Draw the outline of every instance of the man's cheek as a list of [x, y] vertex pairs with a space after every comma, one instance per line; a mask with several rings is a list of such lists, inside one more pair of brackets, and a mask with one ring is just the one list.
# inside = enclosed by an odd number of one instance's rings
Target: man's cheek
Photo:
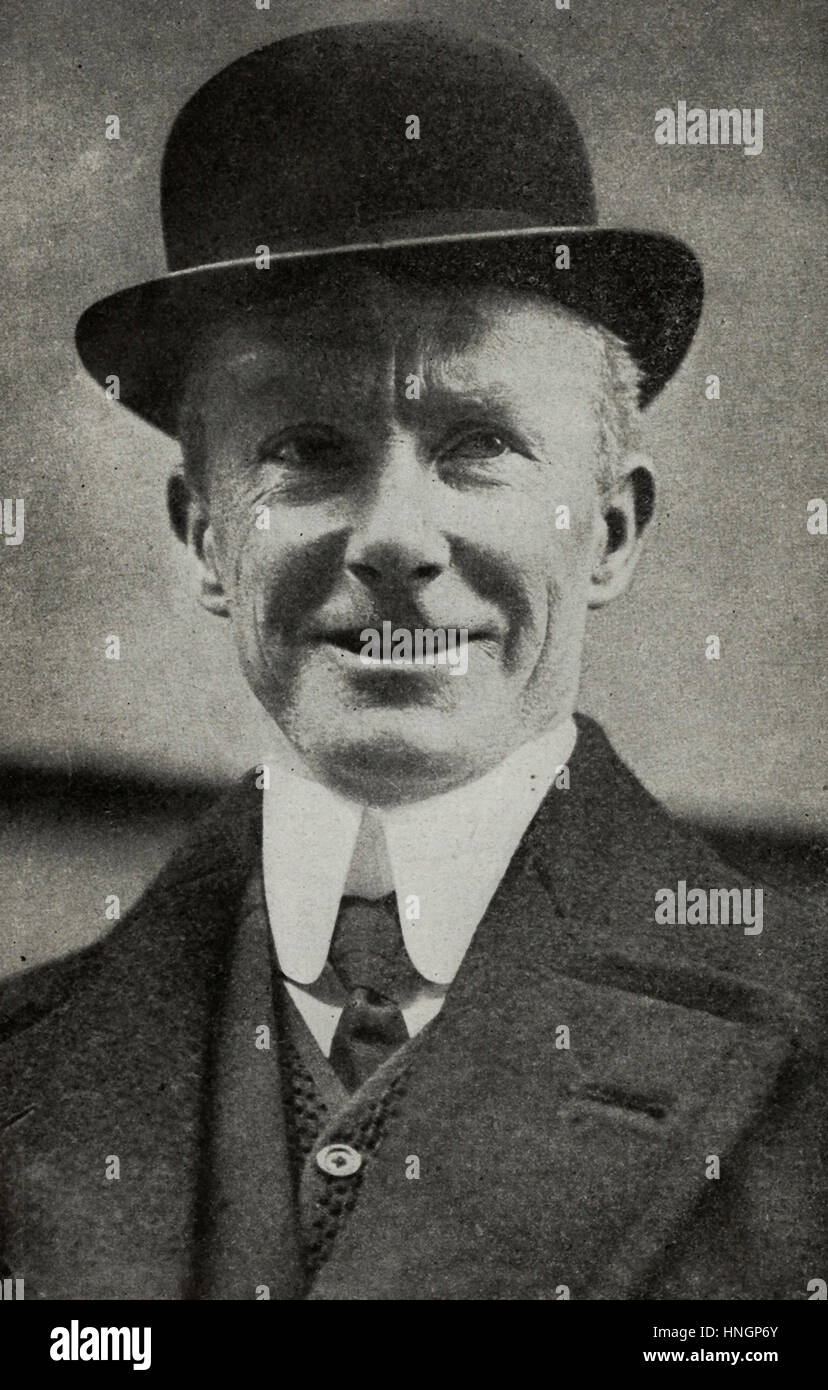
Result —
[[562, 502], [556, 505], [548, 539], [548, 548], [550, 559], [550, 571], [557, 575], [563, 583], [579, 586], [586, 580], [593, 569], [597, 544], [599, 512], [594, 498], [591, 494], [587, 497], [573, 497], [571, 503]]
[[583, 572], [589, 572], [591, 565], [591, 550], [594, 534], [594, 521], [591, 513], [582, 506], [574, 506], [560, 501], [543, 514], [542, 524], [524, 530], [522, 569], [527, 573], [563, 581], [568, 577], [570, 581]]
[[233, 561], [234, 606], [241, 621], [254, 621], [259, 644], [288, 644], [299, 638], [323, 603], [331, 588], [334, 558], [324, 540], [311, 544], [301, 528], [292, 523], [290, 528], [277, 527], [275, 515], [269, 529], [249, 525], [236, 534]]
[[262, 586], [265, 576], [272, 567], [272, 543], [267, 533], [259, 530], [249, 521], [245, 520], [243, 524], [235, 526], [226, 537], [224, 544], [225, 563], [235, 607], [243, 606], [245, 596], [257, 591]]
[[296, 592], [298, 585], [291, 582], [290, 556], [263, 541], [249, 537], [242, 539], [235, 552], [234, 574], [235, 608], [240, 619], [247, 624], [252, 622], [260, 639], [264, 640], [289, 624], [292, 609], [291, 590]]
[[215, 518], [214, 530], [219, 551], [223, 559], [227, 578], [234, 586], [242, 573], [255, 571], [268, 562], [268, 556], [283, 548], [274, 525], [274, 510], [265, 502], [259, 502], [253, 498], [234, 496], [218, 498], [218, 504], [210, 509]]
[[542, 533], [535, 533], [531, 549], [527, 548], [518, 562], [521, 566], [533, 616], [532, 633], [525, 636], [544, 648], [565, 641], [570, 629], [578, 627], [577, 615], [586, 604], [589, 577], [592, 569], [591, 548], [594, 530], [591, 520], [579, 511], [567, 515], [559, 514], [560, 520], [570, 523], [555, 525], [554, 517]]

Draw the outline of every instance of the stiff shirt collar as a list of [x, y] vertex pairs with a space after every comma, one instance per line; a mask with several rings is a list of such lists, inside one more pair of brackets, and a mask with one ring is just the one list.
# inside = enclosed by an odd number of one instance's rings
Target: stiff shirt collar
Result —
[[266, 901], [280, 968], [286, 978], [302, 986], [314, 983], [324, 970], [342, 895], [347, 893], [372, 898], [395, 892], [405, 948], [416, 970], [427, 981], [445, 986], [453, 980], [477, 927], [525, 831], [561, 768], [570, 758], [577, 734], [572, 718], [523, 745], [485, 775], [448, 792], [409, 805], [380, 809], [363, 807], [297, 772], [285, 758], [274, 768], [270, 788], [263, 794], [263, 866]]

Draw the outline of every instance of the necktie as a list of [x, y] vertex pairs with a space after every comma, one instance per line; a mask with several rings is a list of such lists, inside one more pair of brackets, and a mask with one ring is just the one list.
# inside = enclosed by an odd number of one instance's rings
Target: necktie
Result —
[[334, 970], [350, 996], [339, 1019], [333, 1039], [330, 1062], [349, 1091], [358, 1088], [397, 1047], [409, 1037], [397, 1000], [403, 991], [412, 987], [418, 978], [406, 955], [399, 924], [394, 894], [375, 901], [352, 897], [343, 897], [332, 940], [329, 959]]

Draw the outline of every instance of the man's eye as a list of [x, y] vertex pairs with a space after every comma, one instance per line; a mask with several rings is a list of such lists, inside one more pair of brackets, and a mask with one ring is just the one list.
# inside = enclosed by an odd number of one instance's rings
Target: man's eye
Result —
[[446, 450], [446, 457], [453, 459], [461, 459], [484, 460], [496, 458], [509, 451], [512, 446], [505, 436], [495, 431], [487, 430], [477, 430], [466, 434], [452, 443]]
[[342, 468], [347, 461], [347, 452], [342, 442], [323, 435], [304, 434], [265, 442], [258, 451], [258, 462], [263, 463], [274, 463], [291, 468], [324, 470]]

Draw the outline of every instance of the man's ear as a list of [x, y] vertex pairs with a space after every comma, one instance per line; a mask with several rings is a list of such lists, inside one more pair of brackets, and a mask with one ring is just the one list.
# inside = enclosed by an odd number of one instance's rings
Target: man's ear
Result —
[[215, 542], [207, 504], [199, 490], [182, 474], [174, 474], [169, 479], [167, 489], [168, 512], [175, 533], [186, 546], [196, 580], [198, 600], [206, 610], [218, 616], [229, 617], [229, 602], [218, 570]]
[[655, 485], [651, 460], [644, 455], [636, 453], [627, 456], [617, 479], [601, 498], [602, 528], [601, 547], [590, 579], [589, 608], [600, 608], [626, 590], [630, 582], [640, 554], [646, 529], [653, 515], [655, 500]]

